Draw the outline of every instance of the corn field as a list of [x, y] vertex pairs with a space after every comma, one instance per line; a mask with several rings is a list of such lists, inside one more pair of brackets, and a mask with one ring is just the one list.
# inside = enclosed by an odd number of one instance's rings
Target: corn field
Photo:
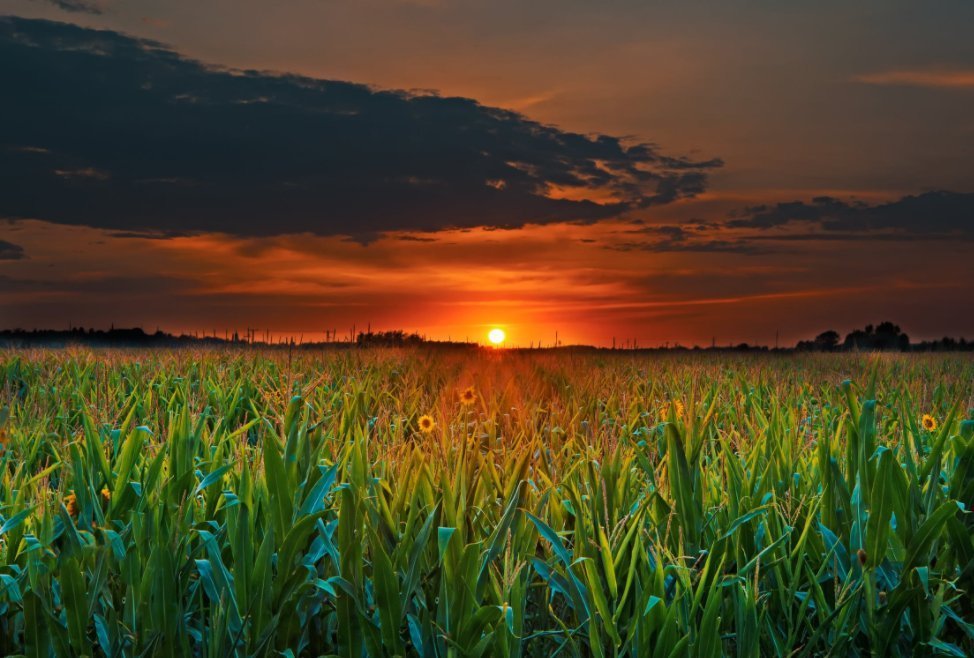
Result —
[[964, 656], [974, 652], [974, 359], [958, 355], [856, 355], [760, 356], [423, 350], [241, 351], [0, 351], [0, 653], [36, 656], [656, 656]]

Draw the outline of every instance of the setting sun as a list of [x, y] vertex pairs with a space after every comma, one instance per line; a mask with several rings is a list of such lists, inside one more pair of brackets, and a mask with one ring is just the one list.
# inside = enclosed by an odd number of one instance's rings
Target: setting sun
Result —
[[488, 338], [491, 343], [495, 345], [499, 345], [502, 344], [506, 337], [505, 333], [502, 329], [498, 328], [493, 328], [488, 334]]

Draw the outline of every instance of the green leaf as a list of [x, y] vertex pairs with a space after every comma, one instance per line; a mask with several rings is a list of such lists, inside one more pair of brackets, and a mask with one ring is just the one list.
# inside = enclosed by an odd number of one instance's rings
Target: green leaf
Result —
[[263, 440], [263, 452], [266, 481], [272, 510], [271, 514], [275, 527], [275, 534], [283, 541], [290, 527], [292, 519], [292, 498], [284, 464], [273, 437], [265, 436]]
[[456, 532], [456, 528], [450, 527], [439, 527], [437, 532], [438, 538], [438, 550], [439, 560], [442, 562], [449, 545], [451, 539]]
[[73, 650], [79, 654], [91, 654], [90, 647], [86, 637], [86, 631], [88, 616], [87, 598], [83, 574], [79, 562], [73, 558], [63, 559], [59, 573], [60, 577], [62, 602], [67, 620], [69, 641]]

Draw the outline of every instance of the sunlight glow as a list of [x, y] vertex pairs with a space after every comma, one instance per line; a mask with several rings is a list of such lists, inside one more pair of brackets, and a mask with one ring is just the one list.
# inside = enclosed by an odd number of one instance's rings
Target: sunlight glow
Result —
[[488, 334], [488, 338], [491, 343], [495, 345], [500, 345], [504, 341], [506, 336], [504, 331], [499, 328], [493, 328]]

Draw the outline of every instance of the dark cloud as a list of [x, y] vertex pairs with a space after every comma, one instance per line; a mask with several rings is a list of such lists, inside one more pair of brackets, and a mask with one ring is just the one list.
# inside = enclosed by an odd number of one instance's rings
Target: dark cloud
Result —
[[19, 260], [25, 258], [25, 253], [23, 247], [5, 240], [0, 240], [0, 260]]
[[[816, 197], [810, 202], [796, 201], [749, 208], [740, 216], [727, 222], [728, 227], [766, 229], [797, 223], [803, 223], [815, 226], [825, 232], [849, 233], [878, 232], [886, 231], [901, 235], [919, 237], [956, 237], [968, 239], [974, 237], [974, 194], [937, 191], [907, 196], [893, 202], [871, 205], [856, 201], [844, 201], [830, 197]], [[809, 239], [822, 238], [814, 234], [805, 234]]]
[[99, 15], [103, 13], [102, 8], [96, 3], [85, 0], [45, 0], [50, 4], [65, 11], [76, 13], [86, 13], [94, 15]]
[[627, 235], [649, 236], [649, 239], [622, 242], [606, 246], [606, 248], [621, 251], [678, 252], [762, 254], [769, 253], [766, 248], [744, 239], [723, 239], [709, 226], [698, 224], [685, 224], [683, 225], [642, 225], [638, 228], [621, 232]]
[[[465, 99], [376, 90], [362, 85], [259, 72], [219, 69], [189, 60], [158, 43], [66, 24], [9, 17], [0, 20], [0, 75], [4, 88], [4, 117], [0, 128], [0, 168], [6, 191], [0, 199], [0, 214], [133, 232], [173, 233], [213, 230], [247, 236], [307, 232], [323, 235], [352, 235], [363, 241], [393, 229], [417, 231], [480, 226], [501, 228], [556, 221], [597, 221], [636, 209], [691, 196], [705, 189], [707, 171], [721, 164], [719, 160], [694, 161], [661, 153], [653, 144], [631, 144], [610, 136], [574, 134]], [[616, 200], [607, 204], [586, 200], [609, 197]]]
[[752, 244], [746, 240], [725, 240], [701, 239], [692, 241], [680, 240], [667, 240], [636, 242], [628, 242], [612, 245], [606, 248], [621, 251], [644, 251], [660, 253], [673, 252], [762, 254], [770, 253], [768, 249]]
[[122, 231], [118, 231], [109, 234], [111, 237], [118, 238], [151, 239], [156, 240], [161, 240], [170, 239], [176, 237], [184, 237], [190, 234], [186, 232], [162, 231], [134, 231], [130, 232]]
[[645, 239], [620, 243], [606, 248], [628, 251], [640, 250], [658, 252], [719, 252], [764, 255], [785, 251], [783, 244], [816, 241], [841, 242], [962, 241], [974, 240], [974, 194], [939, 191], [909, 196], [887, 203], [872, 205], [856, 200], [847, 201], [823, 196], [806, 201], [792, 201], [769, 205], [752, 206], [734, 214], [724, 222], [695, 222], [678, 225], [648, 225], [644, 222], [631, 222], [639, 227], [621, 232], [627, 235], [637, 235]]
[[114, 276], [65, 278], [57, 281], [49, 280], [26, 279], [0, 275], [0, 280], [5, 292], [18, 293], [38, 293], [101, 296], [136, 296], [151, 295], [168, 296], [198, 293], [199, 283], [193, 279], [182, 277], [158, 276]]
[[437, 240], [433, 238], [411, 235], [401, 235], [396, 238], [401, 241], [420, 242], [434, 242]]
[[625, 242], [608, 247], [619, 250], [716, 252], [765, 255], [785, 251], [784, 244], [814, 241], [846, 242], [974, 240], [974, 194], [938, 191], [909, 196], [887, 203], [872, 205], [856, 200], [845, 201], [824, 195], [807, 201], [794, 201], [748, 207], [722, 222], [694, 222], [677, 225], [648, 225], [643, 222], [631, 222], [639, 226], [622, 233], [642, 236], [645, 240]]
[[770, 242], [808, 242], [812, 241], [853, 243], [854, 242], [904, 242], [958, 240], [965, 241], [974, 240], [974, 234], [956, 234], [934, 233], [911, 234], [901, 233], [877, 233], [873, 232], [859, 233], [844, 233], [818, 231], [814, 232], [747, 236], [747, 241]]

